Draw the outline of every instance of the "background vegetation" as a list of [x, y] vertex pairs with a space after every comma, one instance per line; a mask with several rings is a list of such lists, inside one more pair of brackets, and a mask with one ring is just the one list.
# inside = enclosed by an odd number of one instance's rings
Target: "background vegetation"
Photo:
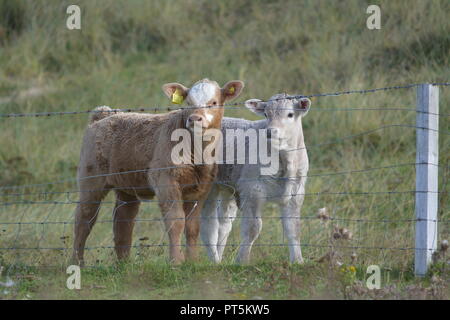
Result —
[[[170, 105], [160, 89], [163, 83], [176, 81], [188, 85], [206, 76], [222, 84], [231, 79], [245, 80], [246, 88], [238, 101], [254, 98], [266, 99], [276, 93], [309, 94], [427, 82], [448, 82], [450, 78], [450, 3], [445, 0], [376, 1], [382, 8], [382, 30], [371, 31], [366, 28], [366, 8], [374, 1], [295, 1], [209, 1], [205, 0], [135, 1], [76, 1], [82, 11], [82, 31], [66, 29], [66, 7], [74, 1], [44, 1], [0, 0], [0, 113], [89, 110], [99, 105], [118, 107], [149, 107]], [[200, 263], [173, 268], [166, 263], [166, 247], [136, 248], [128, 265], [115, 266], [111, 249], [88, 250], [88, 264], [97, 267], [83, 271], [83, 290], [74, 293], [64, 288], [66, 273], [42, 268], [67, 265], [72, 238], [72, 224], [0, 224], [0, 247], [61, 247], [69, 250], [0, 250], [0, 264], [5, 266], [2, 279], [8, 274], [17, 284], [0, 292], [4, 298], [293, 298], [369, 298], [448, 297], [448, 262], [443, 258], [427, 279], [420, 281], [412, 278], [413, 250], [331, 249], [327, 246], [414, 248], [414, 222], [389, 220], [414, 219], [414, 194], [337, 195], [323, 194], [307, 196], [302, 217], [316, 217], [317, 209], [326, 207], [330, 215], [341, 220], [304, 219], [301, 227], [306, 266], [287, 265], [287, 248], [280, 246], [255, 246], [252, 266], [239, 267], [232, 264], [237, 247], [227, 247], [225, 265], [212, 267], [203, 256]], [[1, 222], [71, 222], [75, 205], [51, 203], [77, 201], [77, 193], [42, 196], [33, 193], [76, 190], [75, 178], [82, 136], [88, 115], [0, 119], [0, 218]], [[415, 130], [396, 126], [342, 141], [336, 139], [391, 124], [415, 124], [415, 111], [330, 111], [322, 108], [415, 107], [415, 89], [405, 89], [368, 94], [316, 98], [303, 124], [310, 160], [311, 175], [415, 162]], [[415, 190], [414, 165], [361, 173], [309, 178], [307, 193], [401, 191]], [[92, 247], [112, 245], [111, 204], [106, 202], [88, 243]], [[167, 243], [161, 222], [140, 221], [134, 239], [135, 246]], [[275, 206], [267, 205], [260, 244], [279, 244], [284, 242]], [[379, 264], [383, 269], [383, 290], [375, 294], [362, 291], [360, 281], [364, 281], [366, 265]], [[440, 134], [440, 191], [449, 191], [449, 134]], [[449, 237], [448, 221], [450, 217], [448, 193], [440, 195], [440, 225], [440, 241]], [[345, 266], [356, 265], [356, 274], [348, 277], [332, 263], [318, 262], [329, 253]], [[161, 216], [156, 206], [145, 204], [138, 219], [156, 219]], [[440, 113], [449, 114], [450, 88], [440, 90]], [[335, 225], [349, 229], [354, 234], [351, 240], [333, 240]], [[255, 119], [254, 115], [241, 108], [226, 111], [226, 115]], [[50, 203], [35, 205], [5, 205], [15, 201], [42, 201]], [[239, 223], [235, 223], [230, 245], [239, 243]], [[449, 117], [440, 117], [440, 129], [449, 132]], [[37, 185], [32, 187], [12, 189], [6, 187], [17, 185]]]

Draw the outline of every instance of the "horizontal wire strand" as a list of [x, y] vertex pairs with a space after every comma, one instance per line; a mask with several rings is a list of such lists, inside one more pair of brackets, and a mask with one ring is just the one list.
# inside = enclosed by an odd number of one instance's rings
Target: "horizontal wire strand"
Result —
[[[190, 165], [175, 165], [173, 166], [164, 167], [158, 168], [148, 168], [118, 172], [102, 174], [90, 176], [83, 177], [79, 179], [73, 178], [64, 179], [52, 182], [36, 184], [24, 185], [16, 185], [4, 186], [0, 187], [0, 190], [5, 190], [27, 188], [44, 186], [64, 183], [96, 178], [103, 177], [127, 174], [145, 172], [168, 170], [173, 169], [177, 169], [192, 166]], [[450, 132], [411, 125], [403, 124], [391, 124], [382, 126], [355, 134], [342, 137], [342, 138], [332, 140], [327, 142], [311, 145], [307, 147], [303, 147], [285, 150], [283, 151], [289, 152], [319, 147], [336, 144], [347, 140], [370, 134], [374, 132], [390, 128], [399, 127], [421, 129], [428, 130], [445, 134], [450, 136]], [[196, 165], [211, 165], [201, 163]], [[241, 159], [232, 159], [235, 161]], [[225, 164], [223, 163], [217, 163], [220, 164]]]
[[[296, 181], [305, 178], [309, 178], [324, 177], [357, 173], [362, 173], [376, 171], [376, 170], [391, 169], [408, 166], [425, 165], [431, 165], [439, 167], [443, 167], [441, 165], [424, 162], [417, 163], [407, 163], [392, 165], [386, 165], [386, 166], [352, 170], [346, 171], [312, 174], [293, 177], [274, 177], [260, 178], [262, 177], [242, 179], [238, 180], [247, 182], [252, 181]], [[4, 197], [38, 195], [56, 195], [76, 193], [83, 193], [104, 191], [125, 190], [137, 190], [148, 189], [148, 186], [131, 186], [129, 187], [120, 187], [84, 190], [55, 191], [51, 192], [18, 193], [6, 193], [0, 194], [0, 197]], [[183, 187], [203, 184], [223, 184], [232, 182], [232, 180], [217, 180], [219, 181], [187, 184], [178, 184]], [[158, 185], [158, 188], [172, 186], [170, 185]]]
[[[73, 111], [42, 112], [30, 113], [18, 113], [0, 114], [0, 118], [10, 118], [33, 117], [46, 117], [66, 115], [91, 114], [92, 113], [122, 113], [154, 111], [156, 112], [161, 110], [170, 111], [182, 109], [188, 109], [211, 108], [210, 106], [157, 106], [153, 107], [127, 108], [117, 108], [110, 110], [95, 110]], [[380, 88], [360, 90], [350, 90], [331, 93], [322, 93], [306, 95], [292, 95], [282, 98], [263, 100], [261, 101], [265, 102], [278, 101], [288, 99], [311, 98], [333, 96], [331, 97], [353, 94], [364, 94], [390, 90], [407, 89], [416, 87], [423, 84], [408, 84], [410, 85], [393, 86]], [[246, 102], [237, 102], [233, 103], [228, 103], [218, 107], [217, 108], [243, 106]], [[431, 83], [431, 85], [440, 86], [450, 86], [450, 83], [445, 82], [443, 83]], [[450, 116], [450, 114], [438, 114], [432, 113], [439, 116]], [[427, 113], [419, 110], [415, 110], [416, 112]]]
[[[267, 217], [255, 217], [266, 219], [291, 219], [311, 220], [316, 219], [334, 221], [377, 222], [386, 223], [428, 221], [444, 223], [450, 223], [448, 219], [433, 220], [429, 219], [379, 219], [345, 218], [330, 217], [326, 219], [315, 216], [295, 217], [269, 216]], [[395, 190], [393, 191], [356, 192], [316, 192], [269, 196], [260, 198], [276, 198], [289, 197], [297, 195], [311, 196], [332, 195], [356, 195], [389, 194], [428, 193], [430, 191], [412, 190]], [[422, 84], [409, 84], [409, 85], [360, 90], [351, 90], [332, 93], [323, 93], [308, 95], [302, 95], [290, 96], [284, 99], [312, 98], [330, 96], [337, 96], [353, 94], [365, 94], [388, 90], [405, 89], [416, 87]], [[286, 151], [293, 151], [338, 143], [342, 141], [372, 133], [376, 131], [394, 127], [401, 127], [428, 130], [441, 133], [445, 135], [450, 135], [449, 131], [427, 128], [404, 124], [392, 124], [345, 137], [332, 141], [309, 146], [304, 148], [291, 149]], [[294, 246], [307, 247], [317, 247], [339, 249], [362, 249], [385, 250], [434, 250], [411, 247], [361, 246], [326, 245], [303, 243]], [[409, 108], [328, 108], [319, 107], [314, 110], [327, 111], [370, 111], [381, 110], [414, 111], [418, 113], [425, 113], [438, 116], [450, 116], [450, 114], [440, 114], [421, 111]], [[92, 110], [88, 111], [60, 112], [25, 113], [0, 114], [0, 118], [25, 117], [49, 117], [55, 115], [65, 115], [89, 113], [93, 113], [97, 111]], [[434, 165], [444, 168], [448, 167], [429, 163], [409, 163], [380, 167], [312, 175], [308, 177], [357, 173], [404, 166], [421, 165]], [[171, 244], [144, 244], [125, 246], [94, 246], [86, 247], [85, 250], [92, 250], [122, 248], [171, 247]], [[72, 248], [54, 247], [38, 247], [0, 247], [0, 250], [72, 250]], [[181, 107], [155, 107], [157, 108], [119, 109], [110, 110], [111, 113], [153, 110], [166, 110], [177, 109]], [[74, 224], [75, 222], [67, 221], [63, 222], [47, 221], [37, 222], [0, 222], [0, 224], [17, 224], [21, 225], [30, 224]], [[164, 170], [180, 168], [179, 166], [160, 168], [149, 168], [124, 172], [106, 174], [111, 175], [144, 172], [154, 170]], [[32, 187], [73, 181], [73, 179], [34, 185], [0, 187], [1, 190]], [[291, 246], [285, 243], [256, 243], [254, 247], [270, 247]], [[164, 217], [156, 219], [135, 219], [132, 221], [139, 222], [163, 221]], [[243, 101], [224, 105], [226, 107], [244, 105]], [[243, 246], [243, 244], [229, 243], [225, 246], [235, 247]], [[449, 86], [450, 83], [430, 83], [436, 86]], [[139, 200], [139, 202], [161, 202], [158, 200]], [[168, 220], [181, 219], [197, 219], [194, 217], [174, 218]], [[447, 194], [446, 190], [431, 193]], [[82, 203], [80, 202], [70, 201], [62, 204]], [[127, 204], [135, 201], [122, 201], [121, 204]], [[100, 222], [114, 222], [114, 220], [101, 220]], [[38, 204], [34, 202], [23, 202], [23, 204]], [[254, 217], [234, 217], [238, 219], [252, 218]], [[59, 204], [54, 201], [48, 201], [48, 204]], [[210, 244], [199, 244], [195, 246], [207, 246]], [[0, 196], [11, 196], [11, 194], [0, 194]], [[186, 244], [175, 245], [185, 248]], [[59, 192], [65, 194], [71, 193], [71, 191]], [[131, 221], [122, 219], [115, 222]], [[269, 99], [268, 101], [279, 100], [283, 99]], [[83, 177], [86, 178], [94, 178], [99, 176]], [[78, 190], [72, 192], [87, 192]], [[196, 109], [199, 107], [186, 107]], [[27, 194], [14, 194], [18, 196]], [[50, 192], [45, 194], [55, 194]]]

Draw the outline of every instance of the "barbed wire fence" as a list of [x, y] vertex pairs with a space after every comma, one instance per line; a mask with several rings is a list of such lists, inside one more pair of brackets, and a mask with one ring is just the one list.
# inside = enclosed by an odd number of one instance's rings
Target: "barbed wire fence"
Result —
[[[318, 261], [333, 260], [337, 263], [352, 263], [356, 260], [371, 264], [380, 260], [390, 265], [399, 265], [409, 268], [415, 255], [416, 274], [423, 275], [432, 259], [441, 254], [437, 236], [439, 231], [441, 240], [448, 239], [450, 219], [446, 186], [448, 182], [449, 163], [439, 165], [436, 158], [422, 159], [418, 156], [415, 162], [401, 163], [348, 170], [314, 173], [308, 174], [308, 179], [333, 179], [339, 177], [346, 179], [355, 175], [367, 175], [366, 181], [371, 181], [370, 175], [393, 171], [399, 176], [419, 176], [426, 170], [428, 179], [436, 180], [436, 187], [418, 185], [414, 188], [400, 190], [387, 186], [387, 190], [341, 190], [346, 182], [336, 183], [336, 188], [302, 193], [306, 198], [302, 209], [301, 222], [301, 244], [306, 259], [311, 257]], [[75, 206], [83, 202], [76, 199], [80, 192], [110, 191], [116, 188], [107, 189], [46, 191], [47, 187], [77, 182], [76, 177], [37, 184], [0, 186], [0, 264], [9, 266], [9, 270], [18, 267], [59, 267], [69, 264], [72, 251], [71, 244]], [[158, 259], [166, 259], [165, 250], [169, 245], [166, 238], [166, 231], [157, 205], [161, 201], [140, 199], [146, 205], [141, 208], [140, 217], [132, 220], [136, 223], [134, 242], [131, 246], [136, 261], [142, 261], [152, 256]], [[417, 108], [313, 108], [322, 111], [402, 111], [415, 112], [418, 119], [415, 124], [393, 123], [316, 144], [307, 145], [308, 153], [320, 152], [322, 148], [344, 143], [379, 131], [383, 132], [397, 128], [416, 131], [417, 135], [433, 133], [437, 143], [437, 135], [448, 136], [450, 132], [424, 124], [420, 117], [446, 120], [450, 115], [429, 107], [421, 108], [418, 102]], [[89, 239], [87, 259], [90, 267], [101, 266], [115, 257], [111, 240], [113, 219], [102, 219], [97, 221]], [[273, 248], [270, 252], [263, 250], [258, 253], [268, 259], [274, 251], [277, 257], [288, 254], [283, 248], [288, 246], [278, 224], [271, 224], [268, 229], [264, 226], [260, 239], [253, 246], [257, 248]], [[345, 95], [374, 93], [382, 91], [406, 89], [429, 90], [449, 86], [450, 82], [449, 83], [414, 84], [373, 89], [291, 96], [287, 98], [295, 99], [301, 97], [314, 98]], [[49, 117], [97, 113], [95, 110], [65, 112], [9, 113], [0, 114], [0, 118]], [[239, 246], [238, 225], [234, 226], [226, 247], [230, 262]], [[117, 108], [108, 112], [148, 112], [169, 111], [184, 107], [155, 107], [151, 108]], [[161, 168], [139, 168], [135, 170], [104, 174], [109, 176], [148, 172], [154, 170], [170, 170], [180, 166]], [[270, 207], [265, 212], [263, 220], [278, 220], [282, 218], [277, 209]], [[116, 201], [103, 200], [101, 210], [113, 211]], [[227, 109], [243, 108], [242, 102], [223, 105]], [[442, 177], [442, 191], [437, 188], [437, 175]], [[270, 178], [248, 179], [255, 181], [292, 178]], [[225, 185], [231, 181], [221, 180], [213, 183]], [[269, 200], [282, 195], [272, 195], [265, 197]], [[130, 204], [134, 201], [120, 201], [121, 205]], [[428, 146], [417, 146], [429, 153]], [[100, 176], [96, 175], [82, 178], [89, 180]], [[377, 212], [375, 216], [367, 217], [371, 212]], [[248, 219], [238, 214], [237, 219]], [[136, 190], [144, 187], [127, 187]], [[429, 177], [430, 167], [434, 176]], [[438, 203], [441, 215], [437, 215]], [[425, 208], [420, 207], [425, 200]], [[421, 252], [425, 252], [418, 262]], [[207, 245], [199, 242], [200, 247]]]

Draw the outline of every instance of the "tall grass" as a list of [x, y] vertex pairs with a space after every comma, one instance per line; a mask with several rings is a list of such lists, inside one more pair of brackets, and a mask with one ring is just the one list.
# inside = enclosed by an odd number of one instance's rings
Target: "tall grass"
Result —
[[[241, 79], [247, 84], [239, 101], [251, 98], [268, 98], [276, 93], [306, 94], [424, 82], [444, 82], [450, 79], [449, 59], [450, 5], [449, 1], [378, 1], [382, 10], [382, 30], [372, 31], [366, 28], [366, 9], [371, 1], [237, 1], [78, 1], [82, 14], [82, 30], [69, 30], [65, 28], [67, 1], [51, 3], [47, 1], [0, 0], [0, 96], [7, 99], [0, 103], [1, 113], [88, 110], [98, 105], [109, 105], [114, 107], [163, 106], [170, 104], [160, 90], [162, 84], [175, 81], [188, 85], [205, 76], [223, 83], [232, 79]], [[415, 93], [412, 88], [361, 95], [316, 98], [303, 124], [313, 174], [415, 162], [415, 131], [408, 128], [391, 128], [321, 147], [312, 146], [389, 124], [415, 124], [415, 113], [403, 111], [320, 111], [321, 107], [339, 108], [344, 107], [415, 107]], [[40, 118], [0, 119], [0, 186], [37, 184], [68, 179], [73, 181], [30, 188], [1, 191], [3, 201], [38, 199], [34, 196], [13, 197], [3, 193], [75, 190], [76, 169], [83, 132], [87, 121], [87, 115]], [[324, 195], [306, 197], [302, 216], [315, 216], [317, 208], [326, 207], [338, 218], [383, 219], [412, 219], [414, 214], [413, 194], [341, 195]], [[414, 190], [414, 166], [408, 166], [356, 174], [309, 178], [307, 193]], [[413, 222], [342, 222], [338, 225], [351, 228], [356, 238], [345, 245], [371, 247], [413, 247]], [[72, 224], [49, 225], [3, 225], [0, 235], [0, 247], [40, 246], [45, 247], [70, 247]], [[2, 205], [0, 212], [1, 221], [72, 221], [74, 205], [49, 205]], [[304, 248], [306, 259], [317, 258], [326, 252], [333, 224], [312, 219], [303, 221], [302, 242], [313, 246]], [[408, 269], [412, 261], [412, 251], [361, 250], [361, 258], [364, 263], [382, 263]], [[5, 261], [42, 265], [65, 262], [68, 255], [43, 251], [1, 252]], [[275, 207], [267, 205], [261, 243], [280, 243], [284, 241], [278, 219], [268, 217], [280, 215]], [[137, 245], [145, 235], [153, 243], [165, 242], [163, 228], [158, 223], [139, 222], [134, 241]], [[89, 241], [90, 246], [112, 245], [110, 223], [98, 223]], [[278, 247], [255, 247], [255, 259], [286, 259], [287, 249]], [[136, 259], [164, 259], [164, 248], [137, 250]], [[440, 138], [440, 163], [448, 166], [450, 138], [443, 133]], [[90, 264], [111, 259], [109, 250], [89, 251]], [[440, 99], [441, 113], [449, 114], [450, 89], [442, 88]], [[145, 204], [139, 218], [156, 218], [160, 216], [157, 206]], [[448, 195], [441, 194], [440, 218], [449, 219]], [[227, 111], [226, 115], [255, 119], [254, 115], [243, 109]], [[441, 168], [440, 189], [448, 191], [448, 170]], [[76, 200], [76, 194], [49, 197], [45, 200]], [[105, 205], [100, 214], [100, 220], [109, 220], [111, 206]], [[448, 117], [440, 117], [440, 130], [449, 131]], [[238, 222], [229, 242], [238, 243]], [[441, 238], [449, 237], [448, 225], [443, 224]], [[229, 247], [227, 256], [230, 262], [236, 249]], [[32, 96], [23, 93], [35, 88], [40, 94]], [[343, 253], [347, 260], [352, 250]]]

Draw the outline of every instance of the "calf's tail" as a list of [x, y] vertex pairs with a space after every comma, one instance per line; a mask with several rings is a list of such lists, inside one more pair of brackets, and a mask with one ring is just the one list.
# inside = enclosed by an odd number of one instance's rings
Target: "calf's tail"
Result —
[[89, 124], [91, 124], [102, 119], [107, 117], [117, 112], [115, 111], [113, 111], [110, 107], [106, 106], [98, 106], [100, 107], [96, 107], [92, 112], [89, 119]]

